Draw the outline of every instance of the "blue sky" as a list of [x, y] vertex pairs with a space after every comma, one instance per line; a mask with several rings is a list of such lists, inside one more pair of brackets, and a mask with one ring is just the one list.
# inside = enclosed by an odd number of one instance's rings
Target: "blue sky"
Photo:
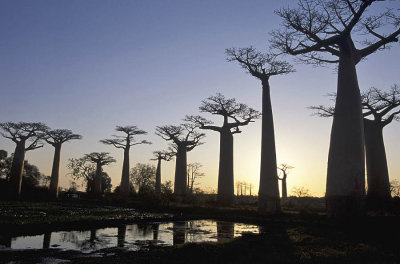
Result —
[[[186, 114], [197, 114], [201, 100], [219, 92], [261, 111], [261, 92], [260, 83], [241, 69], [237, 64], [226, 62], [224, 50], [230, 47], [243, 47], [251, 45], [267, 52], [268, 33], [279, 27], [280, 19], [272, 12], [278, 8], [291, 5], [296, 1], [105, 1], [101, 0], [91, 1], [13, 1], [1, 0], [0, 5], [0, 121], [41, 121], [53, 128], [67, 128], [83, 135], [83, 140], [65, 144], [62, 154], [61, 186], [68, 187], [70, 179], [66, 167], [68, 158], [76, 158], [93, 151], [109, 151], [119, 162], [104, 169], [110, 174], [114, 186], [119, 185], [123, 154], [118, 150], [97, 142], [114, 134], [115, 125], [136, 125], [150, 133], [142, 138], [152, 141], [153, 145], [137, 146], [131, 151], [131, 166], [138, 162], [149, 163], [152, 151], [166, 148], [168, 144], [153, 133], [156, 125], [179, 124]], [[307, 107], [330, 102], [324, 95], [336, 90], [336, 76], [334, 68], [319, 68], [295, 63], [296, 73], [271, 79], [271, 83], [278, 162], [285, 162], [295, 166], [288, 180], [289, 191], [293, 186], [306, 186], [316, 195], [323, 195], [325, 190], [326, 168], [331, 120], [313, 117]], [[396, 43], [391, 50], [375, 53], [357, 67], [360, 87], [363, 91], [371, 86], [386, 89], [398, 81], [400, 49]], [[243, 180], [258, 185], [261, 122], [257, 121], [245, 128], [242, 134], [235, 136], [235, 180]], [[218, 167], [218, 134], [207, 131], [206, 143], [188, 154], [189, 162], [201, 162], [206, 176], [202, 181], [202, 187], [216, 189]], [[400, 165], [396, 163], [400, 147], [398, 138], [400, 126], [396, 122], [384, 130], [391, 177], [400, 179]], [[51, 170], [53, 149], [49, 146], [27, 153], [27, 159], [49, 176]], [[167, 162], [163, 168], [163, 180], [173, 180], [174, 162]], [[14, 145], [1, 137], [0, 148], [13, 152]], [[398, 5], [399, 1], [392, 1], [391, 5]]]

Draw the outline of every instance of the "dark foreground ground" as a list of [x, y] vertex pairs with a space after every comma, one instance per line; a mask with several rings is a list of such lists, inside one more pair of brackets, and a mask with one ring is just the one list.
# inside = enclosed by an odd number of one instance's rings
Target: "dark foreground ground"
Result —
[[14, 233], [27, 234], [37, 234], [47, 230], [71, 230], [79, 228], [115, 226], [121, 223], [126, 223], [155, 220], [214, 219], [226, 220], [261, 225], [261, 235], [246, 234], [241, 237], [222, 243], [187, 244], [169, 247], [155, 247], [147, 251], [132, 252], [119, 248], [106, 249], [90, 254], [85, 254], [74, 251], [61, 251], [54, 249], [15, 251], [0, 251], [0, 263], [68, 263], [57, 261], [65, 259], [69, 263], [400, 263], [400, 219], [399, 215], [383, 216], [370, 216], [358, 219], [331, 220], [322, 215], [311, 212], [302, 212], [296, 215], [293, 211], [274, 217], [267, 217], [259, 215], [250, 207], [239, 206], [235, 208], [219, 208], [180, 206], [152, 209], [153, 213], [146, 213], [125, 208], [109, 206], [103, 206], [87, 203], [40, 203], [18, 202], [0, 202], [0, 234]]

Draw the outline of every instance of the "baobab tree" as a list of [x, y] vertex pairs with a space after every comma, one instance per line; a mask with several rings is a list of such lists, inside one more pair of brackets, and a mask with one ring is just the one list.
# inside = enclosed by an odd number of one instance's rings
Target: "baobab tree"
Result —
[[101, 194], [102, 190], [101, 184], [102, 178], [102, 167], [111, 163], [116, 162], [114, 158], [110, 156], [108, 152], [93, 152], [85, 155], [85, 158], [91, 162], [96, 164], [96, 172], [94, 182], [94, 193], [98, 195], [99, 194]]
[[65, 129], [56, 129], [52, 130], [46, 131], [46, 135], [45, 140], [48, 144], [52, 145], [55, 149], [51, 176], [50, 181], [50, 189], [49, 187], [50, 192], [53, 197], [58, 198], [59, 172], [60, 163], [61, 155], [61, 150], [62, 144], [68, 141], [80, 139], [83, 137], [77, 134], [73, 134], [71, 130]]
[[138, 128], [137, 126], [117, 126], [115, 130], [124, 133], [124, 136], [114, 135], [112, 139], [99, 140], [102, 144], [113, 145], [114, 147], [124, 149], [124, 155], [122, 173], [121, 179], [120, 190], [121, 194], [126, 197], [129, 195], [130, 189], [129, 191], [130, 186], [129, 181], [129, 171], [130, 167], [129, 162], [129, 152], [131, 147], [135, 145], [142, 144], [152, 144], [146, 140], [136, 141], [134, 136], [147, 134], [147, 132]]
[[282, 181], [281, 190], [282, 188], [282, 198], [287, 198], [287, 185], [286, 178], [287, 180], [288, 171], [294, 167], [291, 166], [285, 163], [283, 163], [278, 166], [278, 170], [280, 170], [282, 174], [282, 179], [281, 177], [280, 179], [278, 174], [278, 179]]
[[228, 61], [236, 61], [250, 74], [260, 80], [262, 85], [262, 128], [261, 151], [260, 181], [258, 203], [258, 208], [261, 213], [273, 214], [280, 212], [280, 203], [278, 182], [277, 175], [276, 149], [275, 144], [274, 128], [272, 108], [270, 92], [270, 85], [269, 81], [271, 76], [286, 74], [290, 73], [294, 71], [291, 65], [284, 61], [277, 60], [275, 55], [268, 54], [264, 54], [256, 51], [252, 46], [248, 48], [242, 48], [238, 49], [234, 48], [228, 49], [226, 51]]
[[[297, 8], [282, 8], [275, 13], [283, 19], [283, 29], [272, 32], [272, 45], [277, 51], [295, 56], [301, 61], [307, 63], [322, 64], [327, 63], [338, 64], [338, 71], [337, 94], [329, 148], [326, 192], [327, 216], [360, 215], [365, 213], [364, 135], [360, 93], [357, 76], [356, 65], [372, 53], [389, 47], [389, 43], [398, 41], [397, 37], [400, 33], [400, 18], [394, 9], [386, 9], [380, 14], [376, 14], [379, 7], [379, 0], [299, 0]], [[389, 26], [393, 26], [393, 30], [389, 32]]]
[[155, 190], [157, 194], [160, 194], [161, 192], [161, 162], [162, 160], [169, 161], [172, 159], [175, 154], [173, 151], [154, 151], [153, 153], [154, 157], [155, 158], [151, 159], [157, 161], [156, 177], [155, 184]]
[[[371, 88], [362, 94], [361, 98], [361, 102], [363, 110], [363, 116], [365, 140], [365, 145], [367, 168], [367, 181], [368, 185], [367, 196], [369, 200], [384, 201], [391, 197], [389, 178], [385, 147], [383, 137], [383, 129], [394, 120], [399, 120], [400, 92], [398, 85], [393, 85], [389, 91], [383, 91], [376, 88]], [[321, 117], [328, 117], [335, 116], [335, 108], [321, 105], [309, 107], [310, 109], [315, 110], [317, 115]], [[333, 99], [336, 97], [335, 93], [330, 95]]]
[[177, 195], [184, 195], [186, 192], [187, 180], [186, 176], [187, 162], [187, 152], [191, 151], [197, 146], [202, 144], [201, 140], [205, 137], [205, 133], [199, 133], [197, 130], [197, 126], [193, 124], [185, 123], [178, 126], [172, 125], [160, 126], [156, 127], [156, 134], [165, 140], [174, 142], [172, 143], [176, 151], [176, 163], [175, 174], [174, 193]]
[[226, 99], [223, 95], [218, 93], [216, 96], [211, 96], [205, 100], [203, 100], [201, 105], [199, 108], [200, 112], [207, 113], [214, 115], [218, 115], [223, 117], [223, 122], [221, 126], [215, 126], [213, 122], [201, 116], [186, 116], [185, 121], [191, 122], [201, 129], [216, 131], [220, 134], [220, 151], [219, 164], [218, 187], [218, 193], [217, 197], [220, 204], [232, 204], [234, 197], [234, 181], [233, 158], [233, 135], [241, 132], [240, 127], [245, 126], [252, 122], [260, 116], [260, 113], [244, 104], [237, 103], [235, 99]]
[[[41, 123], [20, 122], [16, 123], [12, 122], [7, 122], [3, 123], [0, 123], [0, 128], [2, 131], [0, 134], [4, 137], [13, 141], [16, 145], [14, 153], [11, 167], [10, 172], [10, 179], [11, 189], [10, 191], [12, 196], [19, 197], [21, 193], [21, 189], [24, 166], [25, 155], [26, 151], [37, 149], [43, 147], [43, 145], [41, 142], [45, 135], [45, 131], [49, 129], [45, 124]], [[27, 142], [30, 145], [26, 146]]]

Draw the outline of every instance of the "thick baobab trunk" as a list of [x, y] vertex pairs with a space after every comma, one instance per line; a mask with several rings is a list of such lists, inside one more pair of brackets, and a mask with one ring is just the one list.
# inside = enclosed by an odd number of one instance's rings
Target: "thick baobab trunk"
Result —
[[121, 195], [125, 197], [128, 197], [130, 192], [129, 175], [129, 147], [126, 147], [124, 150], [124, 157], [123, 164], [121, 181], [120, 188]]
[[287, 188], [286, 177], [283, 177], [282, 180], [282, 198], [287, 198]]
[[383, 127], [379, 124], [369, 120], [364, 120], [365, 131], [365, 148], [366, 152], [367, 172], [367, 176], [368, 188], [367, 195], [368, 199], [379, 200], [383, 201], [389, 199], [391, 196], [390, 189], [389, 176], [386, 155], [384, 143], [383, 138]]
[[96, 171], [94, 183], [94, 192], [97, 196], [98, 195], [102, 193], [102, 168], [101, 163], [98, 162], [96, 167]]
[[178, 148], [176, 156], [176, 165], [175, 174], [174, 193], [177, 195], [183, 195], [186, 193], [187, 183], [187, 177], [186, 179], [187, 171], [187, 151], [185, 146], [178, 146]]
[[25, 142], [21, 141], [23, 142], [18, 142], [16, 147], [14, 153], [12, 164], [10, 172], [10, 176], [11, 194], [14, 198], [18, 198], [21, 194], [21, 189], [23, 173], [24, 168], [25, 148]]
[[59, 172], [61, 153], [61, 143], [60, 145], [56, 145], [55, 148], [53, 163], [52, 171], [51, 175], [50, 186], [50, 191], [51, 195], [55, 198], [58, 198], [58, 194], [59, 176]]
[[260, 213], [271, 214], [280, 213], [280, 202], [278, 180], [277, 173], [276, 154], [274, 133], [274, 129], [272, 109], [270, 94], [270, 88], [268, 80], [263, 80], [262, 83], [263, 88], [262, 95], [262, 122], [261, 157], [260, 180], [258, 208]]
[[233, 161], [233, 136], [229, 128], [222, 128], [222, 131], [220, 133], [220, 151], [219, 164], [218, 187], [218, 196], [217, 194], [218, 203], [226, 205], [230, 205], [233, 201], [234, 197], [234, 184]]
[[363, 120], [361, 106], [361, 98], [358, 83], [356, 69], [354, 59], [351, 52], [352, 48], [347, 45], [347, 47], [341, 47], [341, 55], [339, 59], [338, 80], [337, 95], [335, 107], [335, 113], [332, 126], [328, 162], [328, 166], [326, 194], [327, 216], [363, 215], [365, 208], [365, 180], [364, 141]]
[[161, 192], [161, 160], [159, 157], [158, 160], [156, 174], [155, 190], [157, 194], [160, 194]]

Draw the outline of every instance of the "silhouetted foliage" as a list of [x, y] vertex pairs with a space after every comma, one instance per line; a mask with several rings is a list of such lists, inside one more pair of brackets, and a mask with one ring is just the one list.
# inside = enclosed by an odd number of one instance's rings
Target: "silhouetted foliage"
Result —
[[[86, 183], [86, 190], [93, 193], [95, 189], [95, 184], [97, 165], [92, 163], [93, 161], [89, 160], [87, 156], [77, 159], [69, 159], [69, 162], [67, 166], [70, 171], [69, 175], [70, 174], [74, 180], [82, 180], [85, 185]], [[111, 191], [111, 179], [106, 172], [101, 171], [101, 191], [102, 193]], [[114, 162], [112, 160], [108, 159], [110, 162]], [[92, 155], [95, 157], [96, 159], [96, 155]]]
[[156, 127], [156, 134], [165, 140], [174, 142], [173, 146], [176, 151], [176, 165], [175, 176], [174, 193], [178, 195], [182, 195], [186, 193], [187, 179], [186, 171], [187, 165], [187, 152], [193, 150], [197, 146], [202, 144], [201, 139], [205, 138], [205, 134], [197, 132], [197, 126], [193, 124], [185, 123], [178, 126], [172, 125], [160, 126]]
[[[360, 61], [378, 50], [388, 48], [390, 42], [396, 42], [400, 31], [399, 14], [390, 8], [377, 15], [378, 8], [374, 9], [370, 6], [376, 6], [377, 0], [323, 0], [319, 1], [311, 0], [299, 0], [296, 8], [284, 8], [276, 11], [276, 14], [282, 18], [282, 30], [277, 30], [272, 33], [272, 47], [280, 52], [296, 56], [301, 61], [307, 63], [338, 63], [338, 75], [337, 96], [328, 160], [327, 186], [326, 195], [328, 216], [361, 215], [365, 214], [365, 188], [364, 155], [364, 134], [361, 109], [361, 99], [357, 77], [356, 66]], [[393, 25], [393, 31], [388, 33], [387, 27]]]
[[[30, 164], [26, 159], [24, 162], [24, 169], [22, 178], [21, 189], [24, 192], [23, 197], [28, 198], [34, 197], [37, 190], [38, 199], [45, 190], [38, 190], [41, 183], [47, 177], [39, 171], [38, 167], [32, 164]], [[0, 150], [1, 157], [0, 158], [0, 197], [8, 198], [9, 189], [11, 188], [9, 180], [10, 176], [13, 158], [13, 154], [7, 157], [7, 152], [3, 150]]]
[[[278, 166], [278, 171], [279, 169], [280, 173], [278, 173], [278, 175], [278, 179], [282, 181], [282, 198], [287, 198], [287, 178], [288, 172], [289, 170], [294, 168], [294, 167], [289, 165], [285, 163], [283, 163]], [[283, 176], [279, 177], [281, 175]]]
[[185, 121], [191, 122], [196, 125], [201, 129], [204, 129], [216, 131], [220, 133], [220, 156], [219, 165], [218, 188], [218, 202], [225, 204], [230, 204], [233, 202], [234, 194], [234, 182], [233, 159], [233, 134], [241, 133], [240, 127], [247, 125], [251, 122], [260, 117], [260, 113], [244, 104], [236, 102], [235, 98], [230, 99], [226, 99], [223, 95], [218, 93], [216, 96], [211, 96], [205, 100], [203, 100], [201, 105], [199, 108], [200, 112], [205, 112], [214, 115], [222, 116], [223, 120], [223, 124], [220, 126], [215, 126], [212, 121], [210, 121], [201, 116], [186, 116]]
[[156, 176], [155, 183], [155, 190], [157, 194], [160, 194], [161, 192], [161, 162], [162, 160], [169, 161], [177, 154], [174, 151], [170, 150], [168, 151], [154, 151], [153, 153], [154, 157], [152, 160], [158, 161], [157, 162]]
[[68, 141], [81, 139], [83, 137], [77, 134], [73, 134], [71, 130], [65, 129], [56, 129], [54, 130], [50, 130], [46, 131], [45, 141], [51, 145], [55, 148], [54, 155], [52, 170], [50, 181], [50, 191], [52, 195], [56, 198], [58, 197], [59, 174], [59, 170], [61, 154], [61, 150], [62, 144]]
[[99, 194], [103, 192], [102, 181], [102, 174], [103, 172], [102, 167], [111, 163], [117, 162], [114, 158], [110, 156], [108, 152], [93, 152], [89, 154], [85, 154], [85, 158], [91, 162], [96, 164], [96, 170], [94, 180], [94, 192], [95, 194]]
[[156, 170], [155, 166], [147, 164], [138, 163], [135, 167], [131, 169], [130, 177], [132, 182], [137, 188], [139, 194], [148, 194], [154, 192], [155, 184]]
[[[41, 142], [45, 135], [45, 131], [48, 130], [48, 127], [42, 123], [36, 123], [20, 122], [16, 123], [12, 122], [7, 122], [3, 123], [0, 123], [0, 134], [4, 137], [13, 141], [17, 145], [14, 152], [13, 159], [10, 171], [10, 186], [11, 184], [10, 192], [11, 196], [19, 197], [21, 193], [21, 188], [24, 166], [25, 152], [28, 151], [43, 147], [43, 143], [42, 145]], [[26, 143], [28, 145], [26, 148]]]
[[272, 54], [265, 54], [257, 51], [252, 47], [247, 48], [232, 48], [226, 50], [227, 58], [228, 61], [236, 61], [249, 73], [261, 81], [262, 87], [262, 131], [260, 180], [258, 206], [259, 212], [263, 213], [272, 214], [280, 212], [280, 206], [279, 191], [276, 167], [276, 156], [274, 128], [269, 80], [271, 76], [286, 74], [290, 73], [294, 71], [293, 67], [288, 62], [277, 60], [276, 56]]
[[189, 193], [192, 194], [193, 194], [196, 189], [197, 188], [193, 188], [198, 185], [198, 179], [204, 177], [205, 175], [202, 171], [201, 173], [202, 164], [201, 164], [197, 162], [193, 163], [189, 163], [187, 166], [187, 188]]
[[152, 144], [146, 140], [137, 141], [134, 136], [141, 135], [145, 135], [148, 133], [145, 131], [140, 129], [136, 126], [117, 126], [115, 131], [123, 133], [123, 136], [117, 135], [113, 135], [112, 139], [99, 140], [103, 143], [107, 145], [111, 145], [117, 148], [120, 148], [124, 150], [124, 156], [122, 172], [121, 181], [119, 191], [122, 195], [126, 197], [130, 193], [129, 174], [130, 165], [129, 164], [129, 152], [131, 147], [135, 145], [144, 144]]
[[[391, 193], [390, 190], [389, 177], [386, 157], [386, 153], [383, 138], [383, 128], [394, 120], [398, 120], [400, 112], [398, 109], [400, 105], [400, 90], [398, 85], [393, 85], [389, 91], [385, 91], [375, 88], [371, 88], [362, 94], [361, 99], [363, 114], [365, 141], [367, 168], [367, 173], [368, 187], [367, 194], [369, 198], [383, 200], [390, 198]], [[314, 110], [316, 115], [323, 117], [330, 117], [335, 115], [335, 107], [319, 105], [320, 106], [311, 106], [310, 109]], [[337, 94], [328, 94], [334, 101]]]

